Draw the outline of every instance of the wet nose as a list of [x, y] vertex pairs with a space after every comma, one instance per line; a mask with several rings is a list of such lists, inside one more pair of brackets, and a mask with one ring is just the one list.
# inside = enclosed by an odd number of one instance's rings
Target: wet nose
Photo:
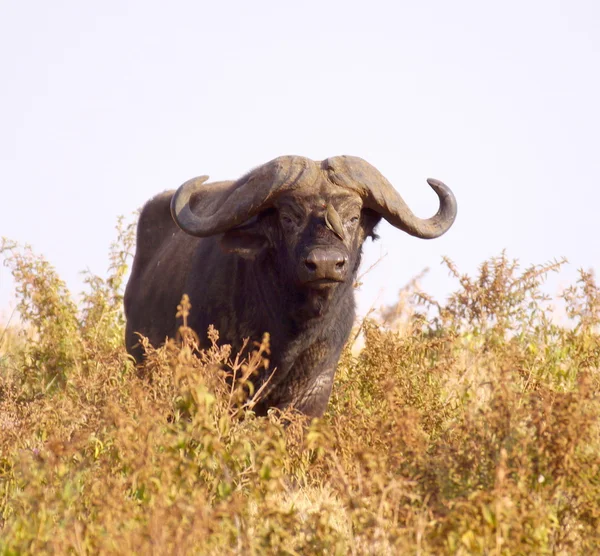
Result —
[[306, 281], [310, 281], [324, 279], [343, 281], [347, 275], [348, 257], [339, 250], [315, 248], [304, 259], [302, 273]]

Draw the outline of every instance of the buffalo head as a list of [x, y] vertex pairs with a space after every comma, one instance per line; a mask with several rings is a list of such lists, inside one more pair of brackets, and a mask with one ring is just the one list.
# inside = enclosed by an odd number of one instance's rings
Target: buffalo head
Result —
[[447, 186], [436, 180], [427, 180], [440, 199], [440, 206], [436, 215], [428, 219], [420, 219], [413, 214], [399, 194], [377, 169], [359, 157], [339, 156], [316, 162], [300, 156], [283, 156], [261, 166], [234, 182], [206, 183], [208, 176], [192, 179], [181, 186], [171, 200], [172, 216], [179, 227], [188, 234], [199, 237], [221, 234], [220, 243], [224, 249], [246, 258], [269, 257], [279, 279], [274, 282], [304, 297], [306, 308], [303, 318], [320, 316], [325, 310], [330, 299], [342, 284], [351, 285], [357, 270], [362, 245], [366, 237], [373, 236], [373, 229], [382, 217], [396, 227], [416, 237], [427, 239], [438, 237], [448, 230], [455, 219], [457, 208], [455, 198]]

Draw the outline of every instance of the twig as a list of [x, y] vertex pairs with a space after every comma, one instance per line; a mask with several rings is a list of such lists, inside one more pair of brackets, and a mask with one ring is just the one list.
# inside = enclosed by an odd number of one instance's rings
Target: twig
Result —
[[383, 254], [382, 254], [376, 261], [361, 274], [358, 276], [356, 281], [358, 282], [379, 264], [388, 254], [387, 252]]
[[15, 313], [16, 309], [16, 308], [17, 307], [13, 308], [12, 312], [9, 318], [3, 331], [2, 336], [0, 336], [0, 345], [2, 345], [2, 341], [3, 341], [11, 321]]

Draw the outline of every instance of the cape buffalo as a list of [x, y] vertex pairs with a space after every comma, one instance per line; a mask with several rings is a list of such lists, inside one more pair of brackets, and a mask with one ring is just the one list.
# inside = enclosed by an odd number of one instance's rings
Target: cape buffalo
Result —
[[[458, 211], [455, 198], [448, 186], [432, 178], [427, 181], [439, 197], [439, 210], [433, 218], [421, 219], [414, 215], [394, 188], [375, 167], [358, 157], [340, 156], [316, 162], [300, 156], [282, 156], [255, 169], [238, 180], [207, 183], [208, 176], [193, 178], [176, 191], [167, 191], [151, 199], [142, 209], [137, 230], [137, 248], [124, 300], [127, 319], [126, 348], [139, 362], [143, 357], [136, 333], [142, 333], [155, 346], [177, 333], [176, 308], [185, 292], [193, 305], [188, 323], [205, 343], [208, 325], [214, 324], [222, 340], [238, 351], [244, 338], [260, 340], [264, 332], [271, 333], [271, 367], [276, 369], [265, 397], [254, 410], [264, 415], [269, 407], [283, 408], [290, 405], [310, 416], [321, 416], [326, 409], [340, 352], [348, 338], [355, 316], [353, 286], [366, 237], [375, 238], [374, 229], [382, 217], [395, 227], [415, 237], [430, 239], [440, 236], [450, 228]], [[254, 384], [262, 384], [268, 375], [267, 371]]]

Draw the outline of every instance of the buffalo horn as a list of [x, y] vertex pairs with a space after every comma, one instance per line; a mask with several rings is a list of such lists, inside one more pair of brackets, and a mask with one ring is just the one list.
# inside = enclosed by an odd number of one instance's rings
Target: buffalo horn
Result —
[[361, 158], [349, 156], [339, 156], [324, 160], [323, 167], [328, 172], [330, 181], [340, 186], [356, 191], [363, 199], [364, 207], [372, 209], [382, 215], [389, 223], [415, 237], [426, 239], [430, 239], [438, 237], [445, 233], [454, 222], [457, 212], [457, 202], [450, 188], [440, 181], [433, 179], [427, 179], [428, 183], [439, 197], [440, 204], [437, 213], [429, 219], [421, 219], [414, 214], [388, 180], [374, 167]]
[[205, 183], [208, 178], [204, 176], [190, 180], [182, 185], [174, 194], [171, 201], [171, 213], [178, 226], [188, 234], [199, 237], [205, 237], [227, 231], [243, 223], [272, 204], [277, 195], [283, 191], [294, 186], [300, 180], [316, 180], [319, 172], [318, 166], [308, 159], [296, 156], [284, 156], [273, 160], [257, 168], [235, 182]]

